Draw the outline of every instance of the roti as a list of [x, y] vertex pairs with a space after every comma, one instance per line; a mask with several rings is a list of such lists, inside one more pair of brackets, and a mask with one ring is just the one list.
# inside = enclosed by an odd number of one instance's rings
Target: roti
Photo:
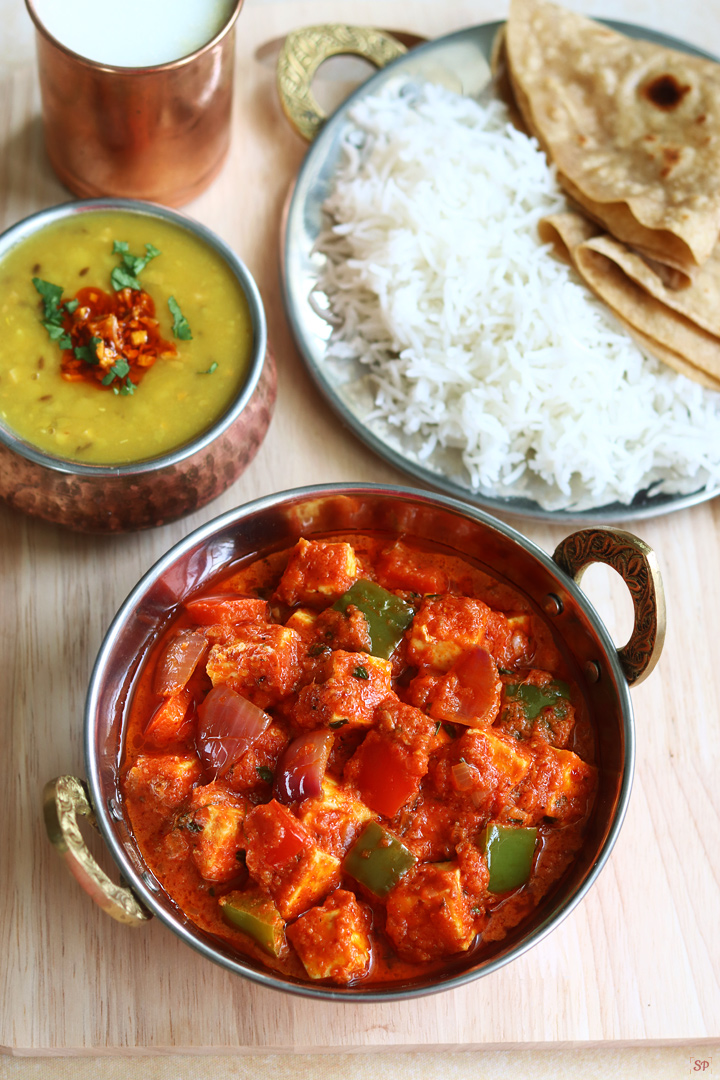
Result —
[[720, 64], [645, 41], [631, 39], [596, 22], [542, 0], [511, 0], [505, 43], [509, 73], [518, 108], [530, 133], [535, 135], [558, 170], [558, 179], [587, 215], [620, 240], [653, 259], [681, 271], [685, 285], [712, 253], [720, 232]]
[[668, 366], [710, 389], [720, 390], [720, 339], [675, 308], [669, 306], [655, 296], [624, 269], [628, 264], [633, 272], [638, 268], [626, 261], [627, 250], [611, 237], [598, 232], [597, 228], [580, 214], [570, 212], [550, 216], [540, 223], [539, 230], [541, 241], [553, 244], [557, 254], [573, 264], [587, 285], [608, 305], [630, 333], [649, 351]]

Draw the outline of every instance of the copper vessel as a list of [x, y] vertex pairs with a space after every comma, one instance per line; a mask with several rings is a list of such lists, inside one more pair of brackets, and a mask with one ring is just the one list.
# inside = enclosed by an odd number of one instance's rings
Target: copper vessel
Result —
[[0, 257], [25, 238], [67, 216], [119, 209], [172, 222], [197, 235], [223, 258], [237, 278], [248, 302], [253, 330], [253, 341], [247, 378], [229, 408], [213, 424], [186, 443], [157, 457], [118, 465], [94, 465], [54, 456], [30, 444], [0, 422], [0, 498], [13, 508], [81, 532], [110, 533], [158, 526], [197, 510], [226, 490], [252, 461], [268, 430], [274, 408], [277, 382], [275, 361], [268, 346], [265, 311], [258, 288], [247, 267], [221, 239], [201, 224], [170, 209], [129, 200], [109, 199], [70, 203], [44, 210], [16, 224], [0, 236]]
[[92, 62], [65, 47], [44, 28], [31, 0], [25, 2], [35, 25], [45, 142], [50, 162], [60, 181], [75, 194], [83, 197], [118, 196], [150, 200], [172, 206], [183, 205], [202, 192], [219, 171], [229, 148], [234, 60], [235, 24], [244, 0], [238, 0], [229, 21], [211, 41], [191, 54], [168, 63], [150, 67], [126, 68]]

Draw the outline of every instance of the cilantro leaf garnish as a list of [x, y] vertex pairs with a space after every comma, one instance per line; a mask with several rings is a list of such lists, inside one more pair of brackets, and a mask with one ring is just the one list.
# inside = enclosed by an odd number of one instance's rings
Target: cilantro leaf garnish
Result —
[[272, 771], [268, 767], [264, 766], [257, 766], [256, 771], [260, 778], [266, 783], [271, 783], [274, 778]]
[[200, 374], [212, 374], [216, 371], [218, 367], [218, 363], [214, 360], [210, 365], [208, 369], [198, 372]]
[[[115, 362], [101, 381], [103, 386], [112, 386], [113, 393], [125, 396], [134, 394], [136, 387], [134, 383], [129, 379], [130, 366], [124, 358], [120, 357]], [[118, 385], [115, 385], [115, 379], [118, 379]]]
[[72, 342], [70, 337], [65, 331], [63, 324], [66, 312], [71, 314], [78, 306], [78, 301], [69, 301], [63, 305], [59, 303], [64, 291], [62, 287], [39, 278], [33, 277], [32, 282], [43, 301], [43, 313], [44, 317], [41, 321], [51, 340], [57, 342], [60, 348], [64, 350], [72, 347]]
[[63, 288], [39, 278], [33, 277], [32, 282], [43, 301], [45, 318], [50, 320], [59, 308], [59, 302], [63, 292]]
[[78, 346], [74, 348], [74, 354], [76, 358], [93, 365], [97, 364], [99, 361], [97, 354], [97, 346], [102, 344], [102, 339], [91, 335], [89, 344], [85, 346]]
[[144, 257], [131, 255], [128, 250], [128, 242], [114, 241], [113, 246], [113, 254], [121, 254], [121, 265], [113, 269], [111, 273], [111, 282], [115, 291], [119, 291], [124, 288], [138, 290], [142, 288], [138, 275], [143, 271], [149, 262], [162, 253], [153, 244], [145, 243], [145, 249], [146, 253]]
[[175, 337], [182, 340], [192, 340], [192, 333], [188, 322], [174, 297], [170, 296], [168, 300], [168, 306], [173, 317], [173, 321], [172, 332]]

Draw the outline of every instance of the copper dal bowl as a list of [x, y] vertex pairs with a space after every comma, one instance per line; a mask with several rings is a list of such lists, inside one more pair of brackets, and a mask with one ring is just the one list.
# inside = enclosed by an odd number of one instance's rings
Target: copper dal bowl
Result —
[[247, 298], [253, 329], [253, 345], [246, 380], [233, 404], [210, 427], [185, 444], [156, 458], [120, 465], [89, 465], [44, 453], [0, 422], [0, 497], [13, 508], [81, 532], [109, 533], [159, 526], [195, 511], [224, 492], [252, 461], [267, 432], [276, 398], [276, 371], [274, 359], [268, 348], [265, 311], [256, 283], [244, 263], [212, 230], [175, 211], [157, 205], [124, 199], [97, 199], [63, 204], [28, 217], [0, 235], [0, 260], [18, 243], [51, 224], [74, 215], [119, 210], [164, 220], [191, 232], [215, 250], [229, 266]]
[[[647, 677], [661, 654], [665, 622], [662, 584], [653, 551], [634, 535], [610, 528], [586, 528], [565, 538], [551, 558], [524, 536], [480, 510], [446, 497], [405, 488], [364, 485], [331, 485], [298, 489], [270, 496], [229, 512], [203, 526], [174, 547], [141, 579], [120, 609], [98, 654], [86, 702], [84, 733], [87, 785], [76, 777], [60, 777], [45, 786], [45, 821], [50, 838], [86, 891], [116, 920], [139, 927], [153, 914], [207, 958], [262, 985], [302, 995], [332, 1000], [381, 1001], [411, 997], [459, 986], [498, 969], [540, 941], [581, 901], [605, 864], [619, 832], [629, 800], [634, 764], [634, 719], [628, 686]], [[595, 721], [599, 789], [583, 847], [562, 879], [526, 921], [480, 955], [472, 952], [450, 962], [444, 975], [386, 986], [329, 988], [278, 975], [196, 927], [173, 902], [145, 864], [127, 821], [119, 784], [128, 701], [144, 656], [188, 594], [207, 588], [230, 562], [287, 548], [301, 536], [316, 537], [344, 531], [377, 531], [437, 542], [512, 584], [543, 614], [573, 664]], [[618, 652], [599, 617], [576, 584], [586, 567], [595, 561], [614, 567], [623, 577], [635, 602], [635, 624], [629, 643]], [[96, 822], [128, 888], [114, 885], [92, 859], [77, 826], [77, 813]]]

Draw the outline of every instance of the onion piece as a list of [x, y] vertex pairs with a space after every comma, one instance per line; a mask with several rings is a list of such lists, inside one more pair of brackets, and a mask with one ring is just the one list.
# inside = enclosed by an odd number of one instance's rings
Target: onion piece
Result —
[[212, 688], [198, 709], [199, 718], [196, 741], [196, 745], [206, 771], [215, 779], [225, 774], [229, 769], [260, 737], [271, 723], [271, 717], [265, 712], [224, 684]]
[[278, 802], [287, 803], [319, 796], [322, 791], [322, 783], [334, 736], [332, 732], [326, 729], [317, 729], [298, 737], [288, 744], [278, 762], [273, 793]]
[[154, 676], [154, 691], [164, 696], [173, 696], [184, 689], [209, 645], [203, 633], [196, 630], [186, 629], [178, 632], [167, 644], [157, 663]]
[[453, 765], [451, 769], [453, 784], [456, 790], [461, 791], [470, 791], [475, 785], [479, 777], [479, 773], [476, 767], [469, 764], [463, 760]]

